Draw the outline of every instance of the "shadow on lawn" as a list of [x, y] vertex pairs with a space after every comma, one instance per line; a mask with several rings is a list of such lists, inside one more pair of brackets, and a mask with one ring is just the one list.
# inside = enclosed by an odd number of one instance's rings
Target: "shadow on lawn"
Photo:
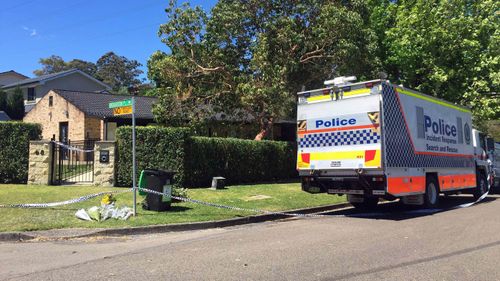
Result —
[[[142, 216], [150, 216], [157, 215], [160, 213], [176, 213], [183, 212], [193, 209], [189, 207], [172, 205], [171, 208], [166, 211], [162, 212], [158, 212], [146, 210], [149, 212], [145, 213], [141, 213]], [[141, 209], [143, 208], [138, 206], [138, 210], [140, 207]]]

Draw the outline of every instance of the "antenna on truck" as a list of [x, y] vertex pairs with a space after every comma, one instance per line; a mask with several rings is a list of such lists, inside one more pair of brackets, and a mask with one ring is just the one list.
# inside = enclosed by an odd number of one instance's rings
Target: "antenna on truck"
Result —
[[351, 76], [345, 77], [347, 76], [340, 76], [342, 77], [337, 77], [331, 80], [328, 80], [324, 82], [324, 85], [327, 86], [333, 85], [339, 87], [346, 86], [352, 83], [349, 82], [355, 81], [357, 79], [356, 76]]

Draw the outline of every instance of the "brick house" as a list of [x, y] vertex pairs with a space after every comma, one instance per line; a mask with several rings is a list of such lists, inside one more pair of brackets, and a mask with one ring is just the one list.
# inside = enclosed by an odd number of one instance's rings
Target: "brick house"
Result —
[[[71, 140], [114, 140], [116, 128], [123, 125], [131, 125], [131, 115], [113, 116], [112, 110], [107, 107], [110, 102], [119, 101], [131, 98], [131, 96], [125, 95], [117, 95], [105, 93], [63, 90], [54, 89], [49, 91], [25, 116], [23, 121], [42, 124], [42, 139], [55, 139], [64, 142]], [[136, 125], [145, 125], [154, 123], [152, 111], [152, 106], [158, 100], [153, 97], [148, 97], [136, 96]]]

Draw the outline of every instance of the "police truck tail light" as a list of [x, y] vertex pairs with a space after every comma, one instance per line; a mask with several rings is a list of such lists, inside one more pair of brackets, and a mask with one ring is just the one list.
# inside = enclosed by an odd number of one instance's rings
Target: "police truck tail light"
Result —
[[366, 83], [365, 86], [367, 88], [372, 88], [374, 84], [372, 83]]

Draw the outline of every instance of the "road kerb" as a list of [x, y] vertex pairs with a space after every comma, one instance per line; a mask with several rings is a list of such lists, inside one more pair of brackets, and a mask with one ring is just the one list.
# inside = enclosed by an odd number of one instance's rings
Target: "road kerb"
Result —
[[[96, 229], [81, 229], [82, 233], [78, 233], [78, 230], [72, 230], [75, 234], [69, 236], [64, 234], [69, 229], [58, 229], [43, 231], [15, 232], [8, 232], [0, 233], [0, 241], [22, 241], [35, 239], [48, 240], [55, 240], [81, 238], [101, 236], [116, 236], [135, 235], [186, 231], [226, 227], [284, 219], [291, 217], [285, 215], [267, 214], [251, 216], [224, 220], [175, 224], [157, 225], [135, 227]], [[345, 208], [351, 206], [348, 202], [338, 204], [316, 207], [293, 210], [288, 211], [285, 213], [292, 213], [307, 214], [318, 213]]]

